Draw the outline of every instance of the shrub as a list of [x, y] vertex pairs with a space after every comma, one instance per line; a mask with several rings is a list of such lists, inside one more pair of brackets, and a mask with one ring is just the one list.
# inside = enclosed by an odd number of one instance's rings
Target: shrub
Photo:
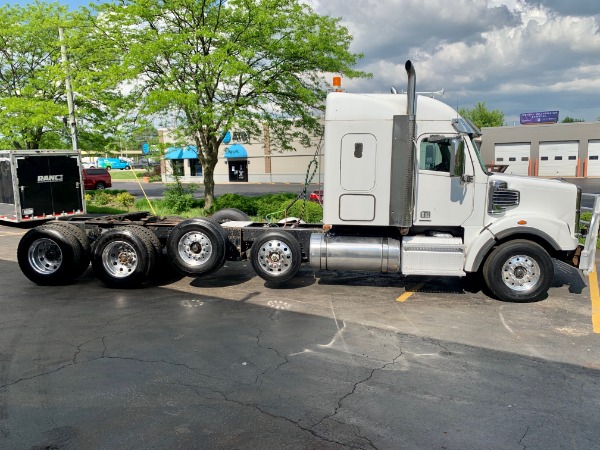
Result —
[[277, 211], [281, 209], [281, 205], [287, 202], [286, 206], [290, 204], [295, 197], [296, 199], [296, 195], [292, 193], [279, 193], [275, 194], [269, 194], [258, 197], [255, 198], [256, 210], [257, 210], [256, 215], [262, 218], [266, 218], [266, 216]]
[[300, 200], [296, 201], [293, 205], [289, 206], [291, 202], [289, 199], [279, 204], [277, 212], [269, 215], [268, 220], [274, 222], [282, 219], [286, 216], [285, 212], [287, 208], [287, 217], [296, 217], [308, 223], [318, 223], [322, 221], [323, 217], [323, 210], [321, 205], [315, 202]]
[[213, 204], [213, 212], [221, 209], [228, 208], [235, 208], [240, 210], [251, 216], [257, 215], [257, 209], [255, 200], [251, 197], [247, 197], [237, 194], [225, 194], [217, 198], [216, 198]]
[[133, 206], [135, 201], [135, 197], [129, 193], [128, 192], [125, 192], [117, 194], [116, 198], [117, 204], [121, 205], [129, 210], [131, 206]]
[[110, 193], [102, 191], [100, 191], [95, 193], [92, 200], [93, 203], [100, 206], [108, 205], [112, 201], [113, 197]]
[[187, 185], [183, 185], [177, 177], [174, 184], [167, 187], [164, 192], [164, 200], [165, 206], [177, 214], [193, 208], [196, 204], [193, 194], [197, 188], [197, 185], [193, 184]]

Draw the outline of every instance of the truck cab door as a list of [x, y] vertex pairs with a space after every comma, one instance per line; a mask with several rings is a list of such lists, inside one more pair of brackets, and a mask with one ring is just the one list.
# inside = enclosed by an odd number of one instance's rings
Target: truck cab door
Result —
[[415, 226], [460, 226], [473, 214], [474, 196], [474, 185], [472, 181], [474, 174], [474, 168], [464, 141], [465, 149], [461, 156], [461, 162], [464, 162], [464, 176], [451, 176], [451, 165], [454, 161], [452, 146], [448, 140], [444, 141], [440, 140], [439, 136], [425, 135], [420, 137], [417, 143], [417, 161], [418, 167], [416, 179], [416, 204], [413, 222]]

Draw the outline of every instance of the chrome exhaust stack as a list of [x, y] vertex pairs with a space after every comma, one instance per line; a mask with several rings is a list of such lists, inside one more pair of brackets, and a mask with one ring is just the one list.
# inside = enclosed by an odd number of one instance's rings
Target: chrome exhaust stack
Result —
[[[416, 113], [416, 74], [414, 66], [410, 60], [407, 60], [405, 64], [405, 69], [407, 72], [408, 77], [407, 96], [407, 107], [406, 114], [414, 120]], [[414, 139], [414, 128], [412, 137], [414, 141]]]

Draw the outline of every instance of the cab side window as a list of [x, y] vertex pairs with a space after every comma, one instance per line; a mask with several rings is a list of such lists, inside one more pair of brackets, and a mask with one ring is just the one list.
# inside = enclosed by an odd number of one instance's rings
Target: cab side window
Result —
[[419, 170], [426, 170], [449, 173], [450, 167], [450, 150], [447, 144], [443, 143], [434, 143], [423, 140], [420, 145]]

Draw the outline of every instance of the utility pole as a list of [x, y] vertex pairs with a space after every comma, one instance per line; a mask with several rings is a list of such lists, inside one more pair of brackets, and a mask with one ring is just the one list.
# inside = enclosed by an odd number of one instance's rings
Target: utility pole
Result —
[[67, 99], [69, 123], [70, 123], [70, 129], [72, 144], [72, 149], [76, 151], [78, 150], [77, 132], [77, 128], [75, 116], [73, 97], [73, 92], [71, 82], [70, 73], [68, 65], [67, 51], [64, 42], [64, 31], [62, 27], [59, 27], [59, 39], [61, 46], [61, 60], [67, 72], [65, 79], [65, 83]]

